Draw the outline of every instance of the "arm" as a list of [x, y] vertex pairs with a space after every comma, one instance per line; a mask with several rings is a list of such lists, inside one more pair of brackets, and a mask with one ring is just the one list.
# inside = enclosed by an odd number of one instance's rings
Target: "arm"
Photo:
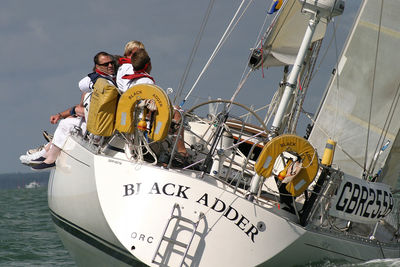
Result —
[[80, 80], [78, 84], [79, 88], [82, 92], [81, 100], [79, 105], [78, 106], [74, 106], [62, 112], [60, 112], [54, 115], [51, 115], [50, 119], [50, 123], [52, 124], [56, 124], [60, 119], [63, 119], [75, 114], [82, 117], [84, 116], [84, 113], [83, 100], [85, 93], [91, 91], [91, 86], [92, 86], [90, 78], [86, 75], [84, 78]]
[[81, 100], [79, 104], [56, 114], [57, 115], [52, 115], [50, 118], [50, 123], [52, 124], [56, 124], [59, 120], [75, 115], [80, 117], [84, 117], [84, 111], [83, 100], [86, 93], [82, 93]]
[[80, 105], [75, 106], [75, 111], [77, 116], [82, 117], [84, 117], [84, 108], [83, 101], [84, 103], [84, 98], [86, 94], [84, 91], [81, 96], [81, 100], [79, 104]]
[[51, 115], [50, 118], [50, 122], [51, 124], [55, 124], [60, 120], [64, 118], [66, 118], [70, 116], [70, 112], [71, 108], [70, 108], [66, 110], [58, 113], [55, 115]]

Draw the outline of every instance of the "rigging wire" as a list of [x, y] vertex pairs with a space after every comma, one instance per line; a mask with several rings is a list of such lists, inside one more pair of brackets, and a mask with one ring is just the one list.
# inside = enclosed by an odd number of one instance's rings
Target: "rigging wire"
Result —
[[[254, 44], [253, 47], [258, 47], [256, 46], [260, 43], [262, 46], [262, 42], [261, 42], [263, 38], [260, 37], [263, 32], [265, 32], [265, 30], [264, 29], [267, 22], [267, 20], [270, 16], [270, 13], [269, 15], [267, 11], [267, 15], [266, 15], [262, 25], [260, 28], [258, 35]], [[250, 59], [250, 56], [249, 57]]]
[[188, 61], [184, 72], [180, 81], [177, 93], [174, 99], [174, 103], [176, 103], [176, 100], [180, 98], [181, 95], [189, 73], [191, 67], [198, 48], [203, 35], [205, 29], [212, 9], [214, 4], [215, 0], [210, 0], [209, 4], [202, 22], [200, 29], [198, 33], [193, 47]]
[[331, 37], [330, 41], [329, 41], [324, 53], [322, 56], [316, 69], [316, 71], [314, 71], [312, 76], [310, 80], [314, 80], [312, 79], [317, 75], [320, 70], [322, 65], [325, 61], [325, 60], [333, 42], [335, 41], [336, 43], [336, 32], [340, 22], [336, 23], [335, 24], [336, 20], [340, 20], [340, 16], [336, 18], [334, 18], [332, 19], [333, 27], [333, 33]]
[[[332, 44], [333, 43], [335, 47], [335, 52], [337, 60], [336, 61], [336, 72], [335, 70], [337, 95], [338, 97], [340, 88], [339, 83], [340, 85], [339, 72], [339, 55], [337, 41], [337, 32], [338, 24], [335, 23], [335, 20], [333, 20], [333, 33], [332, 38], [329, 43], [328, 47], [325, 54], [324, 54], [323, 58], [325, 58], [327, 51]], [[348, 152], [338, 143], [335, 145], [351, 160], [357, 165], [365, 170], [365, 163], [364, 166], [359, 162]], [[331, 137], [323, 128], [319, 126], [316, 122], [309, 114], [305, 113], [306, 115], [317, 128], [328, 138], [335, 138], [336, 133], [334, 131], [333, 136], [332, 135]], [[336, 110], [337, 112], [339, 108], [338, 107], [339, 98], [337, 97], [336, 100]], [[338, 124], [337, 123], [337, 117], [338, 113], [336, 112], [335, 115], [335, 120], [334, 125]], [[321, 67], [319, 66], [316, 71], [312, 77], [314, 77]], [[333, 129], [334, 130], [338, 127], [334, 126]], [[320, 62], [321, 66], [322, 62]]]
[[[377, 35], [375, 54], [374, 65], [372, 79], [372, 85], [370, 98], [370, 102], [368, 120], [367, 138], [366, 143], [364, 161], [364, 175], [368, 168], [366, 167], [367, 163], [368, 150], [370, 135], [371, 122], [372, 114], [372, 108], [374, 95], [375, 85], [376, 71], [378, 54], [379, 50], [382, 21], [383, 10], [384, 0], [382, 0], [381, 5], [379, 21], [378, 30], [378, 37]], [[366, 174], [364, 178], [366, 179]]]
[[[255, 42], [253, 46], [253, 47], [257, 47], [259, 43], [262, 48], [263, 42], [262, 44], [263, 37], [261, 37], [262, 33], [265, 31], [264, 29], [268, 19], [270, 17], [270, 13], [269, 15], [268, 11], [264, 19], [262, 26], [261, 26], [259, 31]], [[246, 64], [240, 80], [239, 84], [241, 83], [245, 75], [245, 73], [248, 67], [248, 64]], [[247, 63], [248, 62], [249, 62], [251, 55], [251, 53], [248, 57]]]
[[[247, 80], [250, 74], [253, 70], [254, 69], [250, 69], [243, 80], [240, 82], [237, 88], [232, 96], [230, 100], [231, 103], [234, 102], [235, 99], [237, 95], [240, 91], [244, 84]], [[229, 112], [229, 108], [228, 106], [228, 110]]]
[[[267, 20], [268, 19], [270, 14], [267, 13], [264, 20], [263, 24], [261, 27], [253, 47], [256, 47], [259, 42], [260, 45], [262, 49], [263, 45], [262, 41], [270, 32], [272, 28], [272, 26], [275, 22], [277, 15], [271, 24], [268, 28], [263, 37], [260, 37], [262, 32], [264, 32], [264, 30]], [[242, 74], [242, 76], [238, 86], [233, 95], [231, 99], [231, 102], [233, 102], [237, 95], [240, 91], [247, 80], [251, 72], [255, 71], [252, 67], [248, 72], [244, 78], [244, 76], [248, 67], [247, 63]], [[277, 36], [281, 30], [282, 26], [277, 31], [277, 33], [275, 37], [276, 38]], [[286, 21], [288, 14], [284, 19], [284, 21]], [[249, 55], [247, 62], [248, 62], [251, 55]], [[279, 9], [283, 11], [283, 8]], [[262, 56], [264, 52], [262, 50]], [[288, 2], [285, 2], [285, 6], [286, 4]], [[266, 116], [267, 118], [268, 114], [268, 112]], [[293, 8], [293, 5], [290, 7]], [[275, 39], [272, 42], [273, 43]], [[267, 105], [270, 106], [270, 105], [271, 104]], [[229, 106], [228, 109], [229, 111]]]
[[337, 123], [338, 119], [339, 101], [340, 82], [339, 67], [339, 55], [337, 43], [337, 37], [336, 32], [335, 21], [333, 21], [333, 25], [334, 37], [333, 36], [335, 49], [336, 61], [336, 69], [335, 73], [336, 79], [336, 90], [337, 94], [336, 101], [336, 109], [334, 123], [333, 132], [333, 136], [332, 136], [334, 140], [337, 140], [336, 133]]
[[[277, 109], [278, 108], [276, 104], [278, 103], [282, 95], [281, 89], [282, 90], [283, 89], [280, 85], [280, 88], [274, 95], [272, 100], [270, 104], [270, 107], [265, 116], [264, 122], [266, 123], [270, 120]], [[295, 1], [293, 1], [291, 6], [288, 5], [288, 1], [287, 0], [284, 4], [284, 8], [289, 10], [283, 18], [283, 22], [280, 27], [275, 29], [275, 33], [274, 34], [273, 39], [269, 40], [269, 43], [273, 44], [281, 31], [283, 26], [284, 25], [286, 20], [287, 20], [291, 10], [295, 7]], [[266, 32], [263, 37], [263, 39], [269, 36], [273, 28], [273, 27], [277, 21], [278, 15], [276, 15], [271, 24], [268, 28]], [[284, 10], [282, 6], [279, 11]], [[270, 49], [267, 53], [267, 57], [270, 52]], [[262, 50], [262, 55], [263, 57], [264, 53]], [[311, 80], [313, 76], [310, 77], [309, 80]], [[263, 45], [261, 42], [261, 46], [263, 47]], [[272, 110], [271, 106], [273, 106]], [[261, 67], [263, 67], [262, 64]], [[279, 18], [281, 17], [280, 15]], [[285, 81], [285, 76], [284, 79]]]
[[180, 105], [182, 107], [185, 103], [192, 92], [197, 85], [200, 79], [205, 72], [208, 68], [218, 52], [229, 36], [243, 15], [249, 5], [254, 0], [250, 0], [248, 5], [246, 8], [239, 17], [235, 23], [235, 21], [239, 14], [239, 13], [243, 6], [246, 1], [247, 0], [242, 0], [242, 1], [232, 19], [224, 33], [213, 52], [209, 59], [198, 76], [195, 82], [185, 97]]
[[374, 155], [377, 155], [376, 158], [374, 156], [371, 160], [370, 166], [368, 172], [370, 174], [374, 172], [377, 163], [380, 155], [380, 151], [383, 146], [383, 144], [389, 131], [389, 128], [391, 124], [393, 118], [398, 105], [398, 103], [400, 96], [400, 82], [399, 84], [391, 105], [383, 127], [378, 141], [375, 150]]
[[[321, 40], [315, 41], [312, 45], [311, 53], [309, 56], [310, 59], [308, 60], [307, 67], [304, 71], [304, 75], [299, 76], [298, 81], [299, 90], [297, 91], [298, 95], [295, 100], [294, 105], [292, 109], [293, 112], [290, 116], [290, 132], [295, 134], [301, 111], [302, 112], [305, 99], [314, 70], [316, 63], [317, 58], [319, 54], [323, 39], [319, 39]], [[302, 78], [300, 81], [300, 77]], [[289, 130], [289, 124], [288, 127]]]
[[[316, 127], [328, 138], [330, 138], [330, 135], [326, 132], [324, 128], [323, 128], [318, 124], [316, 124], [316, 122], [312, 117], [311, 115], [306, 112], [303, 113], [310, 119], [310, 120], [314, 125], [314, 127]], [[360, 163], [354, 158], [338, 143], [337, 142], [336, 147], [337, 147], [351, 160], [360, 167], [363, 168], [363, 165]]]
[[[272, 104], [267, 104], [265, 105], [253, 110], [255, 113], [256, 113], [264, 109], [265, 109], [271, 105]], [[251, 114], [252, 113], [248, 112], [243, 114], [237, 117], [242, 118], [243, 118]]]
[[[251, 72], [255, 70], [251, 68], [245, 75], [247, 69], [249, 68], [248, 64], [246, 63], [240, 80], [236, 90], [235, 91], [230, 101], [233, 103], [237, 95], [240, 91], [245, 83], [249, 77]], [[261, 37], [261, 36], [264, 31], [265, 26], [267, 22], [267, 19], [270, 17], [268, 13], [267, 14], [264, 19], [262, 26], [261, 26], [256, 39], [255, 43], [254, 43], [253, 47], [257, 47], [257, 44], [260, 44], [261, 48], [263, 46], [262, 39], [263, 41], [263, 37]], [[247, 61], [248, 63], [251, 56], [251, 54], [250, 54], [247, 59]], [[228, 107], [228, 112], [230, 108], [231, 107]]]

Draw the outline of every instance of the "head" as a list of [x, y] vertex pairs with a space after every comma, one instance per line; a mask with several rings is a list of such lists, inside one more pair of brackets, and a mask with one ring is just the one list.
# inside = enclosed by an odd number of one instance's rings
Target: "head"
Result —
[[140, 48], [144, 49], [144, 44], [139, 41], [134, 40], [129, 42], [125, 45], [124, 54], [124, 56], [127, 57], [131, 57], [131, 56], [136, 50]]
[[100, 52], [96, 54], [94, 58], [94, 65], [95, 63], [94, 69], [96, 69], [108, 75], [113, 75], [114, 73], [114, 61], [113, 56], [105, 52]]
[[151, 69], [151, 62], [150, 58], [145, 49], [140, 48], [138, 49], [137, 49], [135, 53], [132, 54], [131, 59], [131, 63], [135, 71], [145, 71], [148, 73], [150, 73]]

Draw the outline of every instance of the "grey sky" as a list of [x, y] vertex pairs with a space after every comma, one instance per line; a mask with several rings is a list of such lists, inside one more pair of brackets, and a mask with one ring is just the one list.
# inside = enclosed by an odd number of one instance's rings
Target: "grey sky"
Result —
[[[177, 89], [206, 9], [209, 1], [179, 0], [164, 1], [158, 0], [137, 1], [119, 0], [67, 0], [2, 0], [0, 14], [0, 53], [2, 61], [0, 68], [0, 86], [1, 90], [0, 107], [2, 124], [0, 134], [2, 153], [0, 164], [0, 173], [15, 172], [30, 172], [29, 168], [20, 164], [18, 157], [28, 149], [45, 143], [40, 131], [45, 130], [53, 133], [55, 126], [49, 124], [49, 116], [78, 103], [80, 98], [80, 92], [77, 85], [79, 80], [91, 71], [93, 55], [102, 50], [114, 54], [122, 54], [125, 42], [136, 39], [143, 42], [152, 59], [153, 69], [152, 73], [158, 85], [165, 89], [169, 87]], [[254, 45], [271, 0], [255, 0], [250, 6], [247, 12], [193, 93], [193, 97], [218, 97], [229, 99], [236, 88], [245, 67], [250, 48]], [[216, 0], [211, 15], [186, 85], [186, 89], [192, 85], [196, 76], [207, 60], [241, 1], [223, 0]], [[268, 102], [280, 79], [277, 69], [264, 70], [265, 76], [263, 80], [260, 70], [254, 74], [238, 96], [237, 101], [247, 105], [261, 106]], [[334, 62], [322, 66], [320, 73], [324, 78], [313, 81], [310, 91], [308, 106], [315, 106], [325, 86]], [[351, 26], [353, 20], [350, 15], [355, 13], [361, 0], [347, 1], [345, 15], [337, 21], [346, 28], [340, 32], [340, 50], [344, 38], [343, 32]], [[335, 52], [327, 57], [334, 60]]]

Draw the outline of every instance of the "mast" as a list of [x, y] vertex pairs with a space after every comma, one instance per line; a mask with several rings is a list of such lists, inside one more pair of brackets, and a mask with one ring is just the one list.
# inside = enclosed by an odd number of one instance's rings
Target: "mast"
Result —
[[300, 76], [298, 80], [300, 84], [296, 87], [298, 88], [295, 95], [294, 105], [292, 105], [292, 111], [290, 112], [290, 116], [288, 126], [288, 133], [296, 133], [297, 124], [301, 113], [303, 108], [303, 105], [313, 73], [316, 62], [320, 49], [322, 43], [322, 39], [312, 43], [312, 44], [306, 59], [307, 64], [303, 66], [303, 70], [301, 71]]
[[302, 11], [311, 14], [311, 17], [308, 24], [306, 32], [304, 36], [298, 53], [287, 83], [275, 117], [271, 127], [272, 137], [276, 136], [282, 124], [286, 110], [289, 104], [297, 84], [297, 78], [301, 70], [305, 56], [312, 40], [316, 27], [320, 20], [320, 18], [325, 18], [329, 20], [334, 16], [342, 14], [344, 9], [344, 2], [341, 0], [333, 0], [319, 1], [317, 2], [309, 0], [299, 0], [303, 3]]

